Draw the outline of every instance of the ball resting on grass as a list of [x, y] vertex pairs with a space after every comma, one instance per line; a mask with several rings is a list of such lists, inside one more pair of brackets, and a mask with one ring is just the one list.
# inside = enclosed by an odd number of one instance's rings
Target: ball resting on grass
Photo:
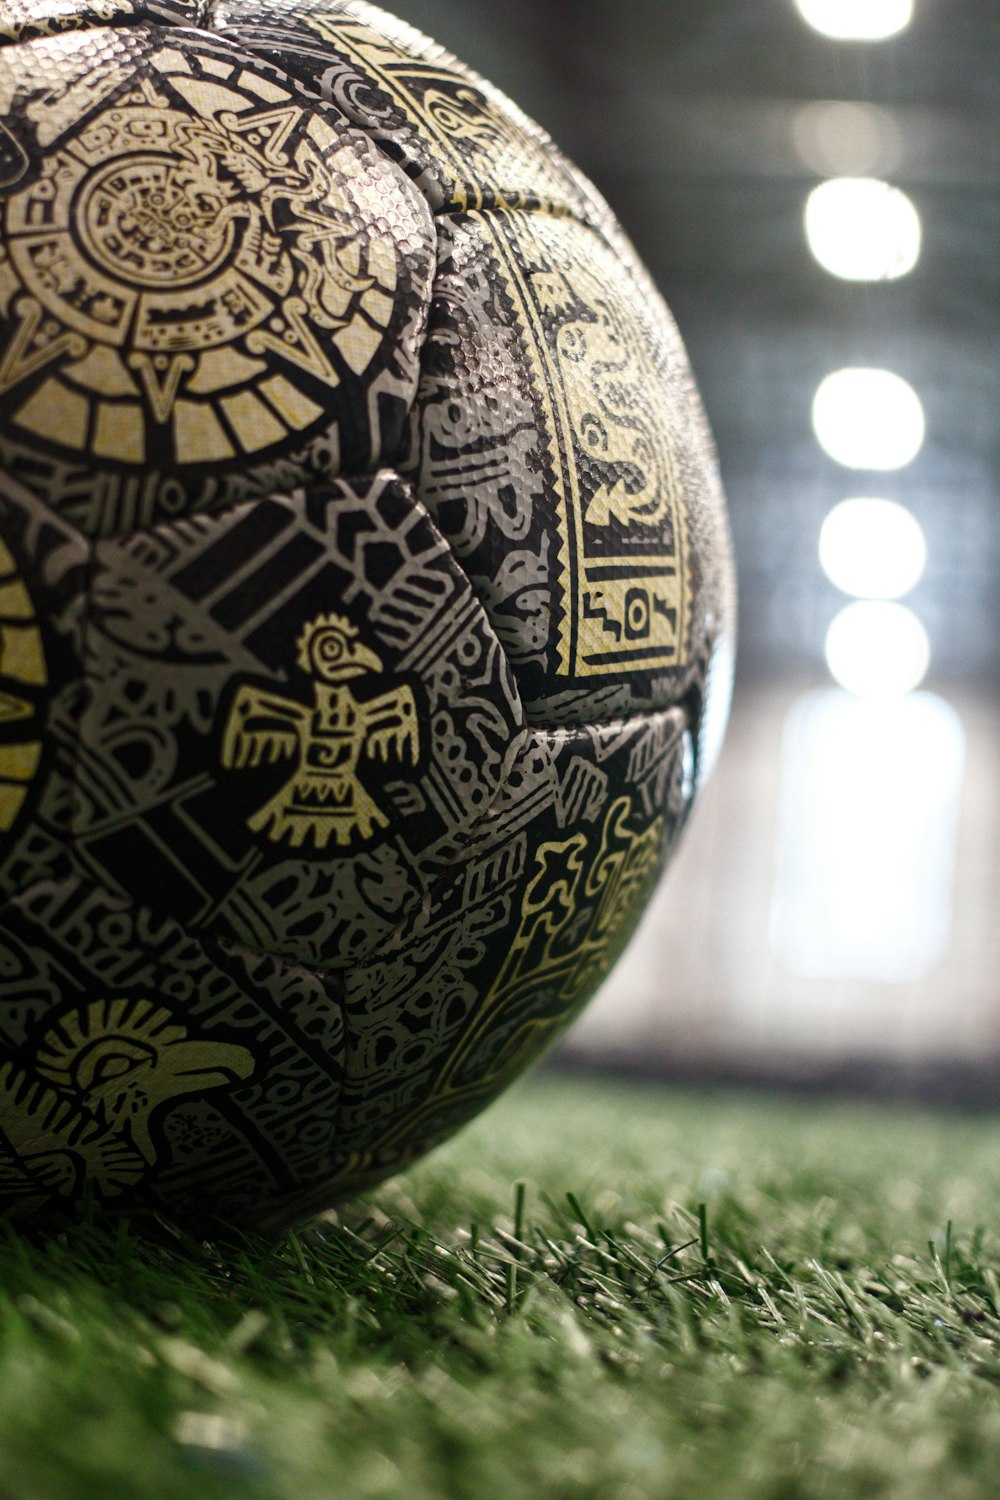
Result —
[[370, 5], [134, 0], [92, 8], [80, 3], [11, 18], [0, 53], [0, 536], [0, 1199], [4, 1213], [30, 1219], [88, 1195], [109, 1206], [275, 1227], [387, 1175], [456, 1130], [560, 1035], [626, 943], [707, 772], [728, 697], [733, 593], [725, 515], [710, 439], [674, 325], [604, 203], [534, 125], [449, 55]]

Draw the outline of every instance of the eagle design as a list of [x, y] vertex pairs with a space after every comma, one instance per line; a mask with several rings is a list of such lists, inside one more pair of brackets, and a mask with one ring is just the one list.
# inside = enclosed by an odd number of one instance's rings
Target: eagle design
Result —
[[193, 1038], [169, 1011], [144, 997], [91, 1001], [64, 1014], [48, 1029], [31, 1057], [0, 1064], [0, 1204], [14, 1199], [27, 1210], [53, 1196], [78, 1197], [88, 1182], [104, 1200], [112, 1198], [141, 1182], [158, 1157], [150, 1126], [156, 1111], [176, 1098], [246, 1081], [254, 1071], [254, 1056], [242, 1046], [207, 1038]]
[[313, 679], [313, 700], [311, 704], [243, 682], [237, 690], [225, 727], [220, 761], [227, 770], [295, 760], [294, 772], [280, 788], [247, 822], [251, 830], [298, 849], [310, 842], [319, 851], [331, 844], [347, 848], [356, 836], [366, 841], [389, 820], [363, 783], [359, 767], [364, 759], [376, 758], [387, 764], [391, 756], [413, 768], [419, 763], [420, 747], [416, 702], [411, 688], [404, 682], [373, 698], [359, 699], [350, 684], [369, 673], [383, 673], [382, 659], [359, 640], [356, 628], [338, 614], [324, 614], [307, 623], [298, 641], [298, 666]]

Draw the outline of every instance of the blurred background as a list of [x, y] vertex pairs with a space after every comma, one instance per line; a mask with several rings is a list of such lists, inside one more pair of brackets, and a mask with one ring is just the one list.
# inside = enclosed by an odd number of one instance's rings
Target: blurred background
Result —
[[396, 0], [393, 8], [501, 86], [546, 128], [607, 195], [660, 285], [681, 327], [719, 445], [741, 583], [739, 670], [728, 742], [682, 847], [630, 951], [556, 1058], [560, 1064], [646, 1074], [995, 1102], [1000, 1096], [1000, 707], [998, 446], [1000, 423], [1000, 7], [978, 0], [503, 0]]

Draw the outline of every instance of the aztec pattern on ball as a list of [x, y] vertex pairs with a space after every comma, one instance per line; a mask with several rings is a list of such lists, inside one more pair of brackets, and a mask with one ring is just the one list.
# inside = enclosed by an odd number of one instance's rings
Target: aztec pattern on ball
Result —
[[359, 0], [5, 0], [0, 26], [0, 1211], [26, 1218], [87, 1192], [112, 1205], [276, 1227], [386, 1175], [451, 1133], [551, 1044], [594, 990], [631, 933], [710, 764], [727, 703], [733, 600], [726, 523], [709, 437], [674, 326], [601, 198], [513, 106], [433, 43]]

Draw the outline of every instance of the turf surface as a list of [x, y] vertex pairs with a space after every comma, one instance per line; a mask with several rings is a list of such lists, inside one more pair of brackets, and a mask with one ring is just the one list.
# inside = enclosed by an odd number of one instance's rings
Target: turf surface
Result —
[[706, 1097], [546, 1078], [525, 1084], [451, 1145], [348, 1216], [269, 1246], [245, 1241], [222, 1248], [97, 1219], [40, 1242], [0, 1229], [0, 1495], [23, 1500], [238, 1497], [517, 1500], [802, 1500], [832, 1496], [995, 1497], [1000, 1436], [1000, 1165], [996, 1122], [865, 1108]]

